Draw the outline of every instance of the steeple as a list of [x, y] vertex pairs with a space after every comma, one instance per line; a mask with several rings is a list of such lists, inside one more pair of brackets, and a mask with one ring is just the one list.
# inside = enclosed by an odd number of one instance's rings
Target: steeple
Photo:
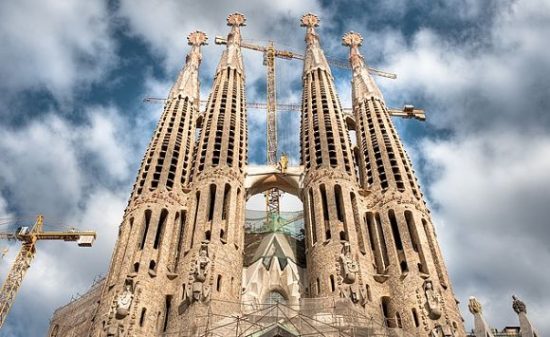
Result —
[[[425, 333], [440, 335], [451, 331], [460, 336], [465, 335], [461, 322], [461, 317], [449, 282], [447, 273], [429, 214], [424, 202], [409, 159], [398, 136], [380, 90], [368, 72], [367, 65], [358, 48], [364, 39], [358, 33], [350, 32], [343, 36], [342, 43], [350, 49], [349, 59], [353, 72], [352, 82], [353, 110], [355, 118], [357, 143], [359, 150], [359, 162], [364, 169], [361, 184], [369, 193], [365, 194], [364, 205], [366, 210], [365, 219], [371, 250], [369, 256], [375, 269], [377, 284], [373, 287], [373, 291], [384, 294], [381, 298], [384, 316], [391, 328], [401, 328], [416, 334], [422, 321]], [[410, 303], [413, 293], [418, 301], [412, 308], [404, 308], [401, 303]], [[408, 319], [410, 310], [414, 319]]]
[[377, 85], [371, 76], [368, 71], [368, 67], [363, 56], [361, 54], [358, 47], [361, 46], [364, 38], [358, 33], [352, 32], [347, 32], [342, 39], [342, 45], [350, 47], [349, 59], [353, 74], [352, 85], [353, 83], [352, 92], [353, 100], [354, 104], [363, 100], [371, 96], [373, 96], [384, 102], [384, 99]]
[[368, 72], [368, 68], [364, 58], [361, 54], [358, 47], [362, 44], [363, 38], [359, 33], [349, 32], [342, 37], [343, 45], [350, 47], [349, 61], [353, 71], [352, 84], [353, 108], [358, 128], [358, 144], [361, 148], [362, 158], [366, 173], [363, 177], [362, 184], [364, 188], [380, 190], [385, 193], [388, 189], [400, 191], [411, 190], [417, 199], [421, 199], [420, 190], [413, 173], [410, 161], [401, 144], [388, 111], [383, 97], [376, 83]]
[[331, 72], [323, 52], [320, 46], [319, 36], [315, 31], [315, 27], [318, 27], [320, 21], [317, 15], [309, 13], [302, 16], [301, 21], [301, 26], [306, 28], [306, 34], [305, 38], [306, 44], [306, 51], [304, 61], [304, 74], [313, 70], [319, 68], [331, 74]]
[[168, 98], [170, 99], [187, 97], [198, 104], [200, 91], [199, 86], [199, 76], [198, 72], [202, 57], [200, 47], [207, 44], [207, 36], [204, 32], [196, 31], [189, 34], [187, 38], [188, 44], [192, 46], [191, 51], [187, 54], [186, 63], [180, 72], [176, 81], [170, 91]]
[[218, 73], [225, 68], [229, 68], [237, 70], [240, 75], [244, 77], [244, 69], [240, 45], [242, 41], [240, 27], [246, 25], [246, 17], [242, 14], [237, 12], [228, 16], [227, 21], [227, 25], [231, 27], [231, 30], [227, 38], [227, 46], [221, 57], [216, 73]]

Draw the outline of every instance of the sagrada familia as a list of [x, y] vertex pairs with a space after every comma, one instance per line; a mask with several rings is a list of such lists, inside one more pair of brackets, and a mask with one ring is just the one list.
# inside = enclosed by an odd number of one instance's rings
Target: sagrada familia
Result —
[[[535, 337], [536, 333], [527, 318], [525, 304], [514, 297], [513, 308], [518, 314], [520, 326], [500, 332], [490, 328], [483, 317], [480, 302], [471, 297], [469, 307], [475, 319], [475, 330], [467, 334], [448, 275], [431, 218], [409, 159], [395, 129], [382, 94], [369, 72], [360, 50], [362, 37], [353, 31], [344, 35], [341, 41], [348, 47], [352, 76], [353, 117], [345, 116], [316, 29], [320, 20], [313, 14], [302, 15], [301, 24], [306, 29], [300, 135], [300, 166], [248, 166], [248, 137], [245, 76], [241, 51], [241, 29], [246, 20], [242, 14], [234, 13], [226, 19], [230, 28], [225, 49], [217, 67], [205, 111], [200, 111], [199, 68], [201, 61], [201, 46], [206, 44], [207, 36], [198, 30], [187, 37], [191, 48], [183, 68], [168, 95], [163, 112], [144, 157], [119, 230], [118, 238], [106, 277], [95, 284], [86, 294], [54, 312], [48, 337], [257, 336], [367, 336], [475, 337], [508, 336]], [[275, 188], [296, 196], [303, 202], [303, 230], [299, 236], [279, 231], [255, 232], [247, 229], [245, 204], [249, 197]], [[355, 130], [356, 142], [350, 141], [349, 130]]]

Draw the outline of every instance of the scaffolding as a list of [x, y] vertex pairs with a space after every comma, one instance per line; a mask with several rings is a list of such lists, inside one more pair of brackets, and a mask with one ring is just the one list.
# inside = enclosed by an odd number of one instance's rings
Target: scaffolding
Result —
[[[398, 328], [389, 328], [387, 322], [380, 322], [356, 309], [351, 301], [345, 298], [303, 298], [298, 305], [287, 305], [284, 301], [280, 302], [260, 304], [238, 303], [226, 301], [212, 300], [207, 304], [203, 304], [202, 313], [194, 317], [195, 326], [186, 331], [165, 332], [164, 337], [222, 337], [233, 336], [237, 337], [296, 336], [355, 337], [411, 337], [416, 336]], [[227, 314], [227, 309], [232, 307], [234, 312], [250, 312], [247, 314]], [[242, 311], [236, 308], [241, 307]]]

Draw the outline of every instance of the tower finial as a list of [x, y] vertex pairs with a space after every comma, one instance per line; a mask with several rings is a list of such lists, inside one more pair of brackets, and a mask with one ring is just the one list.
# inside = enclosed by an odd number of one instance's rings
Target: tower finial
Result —
[[317, 15], [311, 13], [307, 13], [301, 17], [301, 26], [304, 27], [312, 28], [314, 27], [318, 27], [320, 21]]
[[230, 26], [245, 26], [246, 24], [246, 17], [242, 14], [238, 12], [234, 12], [236, 13], [230, 14], [227, 18], [227, 25]]
[[206, 34], [206, 33], [197, 30], [189, 34], [187, 38], [188, 42], [189, 45], [194, 46], [198, 46], [207, 45], [207, 42], [208, 38]]
[[353, 47], [357, 47], [361, 46], [363, 41], [363, 37], [358, 33], [351, 31], [342, 36], [342, 43], [344, 46]]

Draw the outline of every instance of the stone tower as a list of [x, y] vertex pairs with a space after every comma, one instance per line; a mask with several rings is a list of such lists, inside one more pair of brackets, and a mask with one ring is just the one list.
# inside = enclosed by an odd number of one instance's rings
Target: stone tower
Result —
[[183, 310], [190, 309], [185, 313], [180, 330], [186, 331], [194, 326], [199, 316], [207, 310], [205, 303], [222, 308], [227, 314], [240, 311], [239, 304], [242, 273], [244, 232], [241, 227], [244, 222], [244, 206], [245, 202], [244, 181], [247, 158], [247, 125], [244, 70], [240, 46], [241, 40], [240, 27], [245, 25], [245, 17], [239, 13], [235, 13], [226, 18], [231, 30], [227, 38], [227, 46], [218, 65], [204, 115], [200, 136], [196, 144], [188, 201], [189, 212], [184, 243], [184, 257], [178, 267], [182, 286], [178, 292], [182, 301], [179, 307]]
[[163, 113], [144, 157], [119, 231], [119, 235], [104, 288], [92, 324], [92, 336], [149, 336], [157, 332], [156, 325], [166, 323], [166, 308], [171, 306], [172, 283], [166, 281], [176, 278], [177, 266], [182, 256], [182, 244], [183, 230], [187, 215], [185, 189], [188, 185], [193, 154], [195, 124], [199, 111], [199, 83], [198, 70], [201, 60], [200, 46], [206, 44], [207, 36], [199, 31], [189, 34], [188, 41], [192, 47], [185, 64], [168, 96]]
[[301, 130], [301, 162], [304, 167], [304, 179], [302, 193], [306, 217], [307, 249], [307, 270], [310, 297], [348, 297], [355, 303], [366, 304], [366, 276], [369, 271], [366, 262], [362, 257], [366, 250], [359, 212], [359, 190], [352, 149], [340, 102], [334, 86], [333, 77], [320, 45], [319, 38], [315, 30], [320, 21], [314, 14], [306, 14], [301, 19], [302, 26], [306, 27], [306, 48], [303, 72], [303, 88]]
[[362, 187], [366, 190], [364, 218], [371, 248], [372, 264], [376, 267], [375, 274], [383, 312], [389, 327], [398, 327], [413, 332], [420, 328], [426, 333], [433, 331], [447, 335], [451, 333], [461, 336], [465, 335], [461, 316], [449, 280], [428, 210], [423, 199], [409, 159], [397, 134], [381, 92], [368, 71], [367, 64], [358, 49], [362, 42], [361, 35], [351, 32], [344, 35], [343, 44], [350, 47], [349, 58], [353, 73], [352, 84], [352, 95], [360, 162], [364, 169]]

